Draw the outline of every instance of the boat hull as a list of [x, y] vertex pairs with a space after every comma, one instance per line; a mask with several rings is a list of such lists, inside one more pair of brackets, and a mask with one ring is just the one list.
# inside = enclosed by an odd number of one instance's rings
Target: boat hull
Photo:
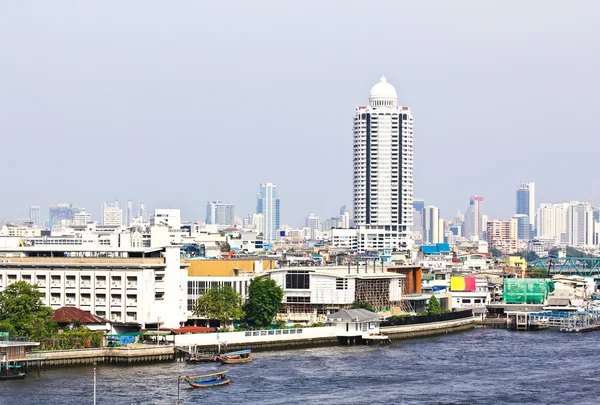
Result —
[[249, 363], [253, 361], [252, 358], [227, 358], [219, 357], [218, 360], [221, 364], [242, 364]]
[[226, 385], [230, 384], [231, 380], [227, 378], [227, 379], [211, 381], [203, 382], [193, 382], [186, 380], [187, 383], [193, 388], [210, 388], [218, 386]]

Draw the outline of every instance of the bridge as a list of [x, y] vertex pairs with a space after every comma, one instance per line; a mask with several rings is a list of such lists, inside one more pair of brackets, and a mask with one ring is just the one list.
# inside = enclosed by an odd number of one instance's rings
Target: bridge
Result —
[[529, 268], [541, 268], [547, 270], [550, 275], [578, 275], [586, 277], [600, 276], [600, 258], [584, 258], [571, 257], [567, 258], [548, 258], [540, 259], [528, 262], [527, 264]]

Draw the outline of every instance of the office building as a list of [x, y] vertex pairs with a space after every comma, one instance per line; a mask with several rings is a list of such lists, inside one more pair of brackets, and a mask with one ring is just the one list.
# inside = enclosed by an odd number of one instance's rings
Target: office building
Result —
[[71, 203], [59, 203], [49, 208], [49, 227], [50, 229], [66, 225], [70, 225], [73, 220], [74, 214], [83, 210], [79, 208], [74, 208]]
[[368, 106], [358, 106], [355, 111], [353, 130], [354, 143], [353, 174], [354, 224], [359, 227], [359, 237], [367, 238], [358, 246], [384, 246], [384, 249], [395, 249], [412, 244], [411, 229], [413, 222], [413, 118], [409, 107], [398, 105], [398, 98], [395, 88], [383, 77], [370, 91]]
[[[309, 228], [309, 234], [308, 236], [310, 240], [316, 240], [317, 238], [317, 232], [319, 231], [320, 227], [320, 220], [318, 216], [313, 213], [310, 213], [308, 217], [306, 217], [305, 222], [305, 227]], [[328, 230], [332, 229], [330, 227]]]
[[594, 232], [595, 230], [595, 223], [593, 210], [590, 204], [586, 202], [585, 203], [577, 202], [569, 206], [567, 213], [567, 244], [574, 247], [586, 248], [594, 246], [595, 242]]
[[517, 214], [513, 216], [517, 221], [517, 236], [520, 241], [529, 241], [533, 239], [533, 232], [529, 216], [522, 214]]
[[277, 238], [277, 231], [280, 226], [280, 199], [278, 194], [276, 185], [272, 183], [263, 183], [260, 187], [260, 191], [257, 197], [257, 214], [262, 214], [263, 218], [263, 228], [262, 230], [264, 241], [273, 243]]
[[110, 226], [116, 226], [118, 227], [123, 225], [123, 210], [119, 206], [118, 201], [113, 202], [112, 204], [105, 202], [102, 207], [102, 221], [103, 225]]
[[530, 182], [528, 183], [524, 183], [520, 185], [516, 192], [516, 215], [527, 215], [532, 226], [532, 229], [535, 225], [535, 183]]
[[221, 201], [209, 201], [206, 206], [206, 218], [205, 220], [206, 224], [211, 224], [227, 226], [232, 227], [235, 225], [235, 212], [233, 204], [222, 203]]
[[444, 223], [440, 216], [439, 208], [432, 206], [427, 206], [422, 209], [422, 224], [423, 244], [435, 244], [444, 242]]
[[29, 212], [29, 222], [31, 222], [34, 226], [39, 227], [43, 224], [41, 222], [40, 207], [38, 206], [31, 206]]
[[498, 249], [501, 253], [506, 255], [514, 253], [518, 251], [518, 222], [516, 218], [512, 218], [508, 221], [503, 221], [495, 220], [487, 222], [487, 228], [486, 232], [489, 249]]
[[474, 239], [472, 238], [484, 239], [484, 234], [486, 230], [486, 223], [484, 223], [483, 212], [483, 197], [477, 196], [471, 196], [469, 200], [469, 205], [465, 213], [462, 228], [462, 233], [465, 238]]

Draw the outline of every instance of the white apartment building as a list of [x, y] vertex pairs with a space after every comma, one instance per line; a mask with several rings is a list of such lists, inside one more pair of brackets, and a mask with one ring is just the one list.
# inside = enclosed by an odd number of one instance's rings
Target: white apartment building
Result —
[[348, 250], [357, 251], [358, 233], [356, 229], [343, 229], [335, 228], [331, 230], [331, 239], [330, 246], [333, 248], [345, 249]]
[[86, 226], [90, 221], [91, 223], [91, 215], [85, 212], [85, 211], [81, 211], [78, 213], [74, 214], [73, 219], [73, 226]]
[[423, 208], [422, 217], [423, 244], [435, 244], [444, 242], [444, 223], [439, 214], [439, 208], [432, 206], [427, 206]]
[[44, 295], [42, 299], [44, 304], [54, 309], [65, 306], [73, 306], [110, 320], [116, 324], [115, 329], [122, 325], [136, 325], [145, 328], [147, 324], [160, 324], [166, 327], [178, 327], [187, 320], [186, 314], [185, 289], [187, 282], [187, 264], [181, 263], [179, 247], [169, 247], [158, 249], [72, 249], [27, 247], [14, 249], [0, 249], [0, 293], [7, 285], [21, 280], [36, 285]]
[[123, 225], [123, 212], [121, 208], [117, 206], [109, 206], [105, 205], [103, 209], [103, 225], [112, 226], [116, 226], [118, 227]]
[[308, 217], [306, 217], [305, 223], [305, 227], [309, 228], [308, 237], [311, 240], [316, 240], [317, 238], [317, 234], [319, 230], [320, 226], [320, 220], [318, 216], [312, 213], [310, 213]]
[[353, 187], [354, 205], [354, 222], [359, 228], [367, 227], [369, 231], [364, 234], [379, 238], [380, 229], [384, 238], [389, 240], [393, 248], [402, 243], [411, 246], [411, 239], [410, 229], [412, 225], [413, 195], [413, 118], [409, 107], [398, 106], [396, 89], [383, 76], [378, 84], [372, 87], [369, 97], [369, 106], [357, 106], [354, 117], [354, 183]]
[[150, 220], [150, 226], [166, 226], [173, 229], [181, 229], [181, 216], [180, 209], [155, 209], [153, 217]]
[[596, 244], [594, 235], [595, 221], [593, 217], [593, 210], [589, 202], [572, 204], [567, 211], [567, 242], [570, 246], [583, 248], [592, 247]]
[[542, 203], [537, 211], [536, 222], [537, 236], [544, 239], [552, 239], [556, 241], [556, 243], [567, 243], [567, 215], [569, 208], [573, 203], [560, 203], [556, 204], [552, 203]]

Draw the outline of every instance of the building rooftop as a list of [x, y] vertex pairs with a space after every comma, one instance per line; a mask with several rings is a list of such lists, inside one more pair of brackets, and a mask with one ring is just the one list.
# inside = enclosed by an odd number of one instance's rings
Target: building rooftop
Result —
[[77, 320], [84, 324], [103, 324], [111, 322], [104, 318], [94, 315], [89, 312], [85, 311], [75, 307], [62, 307], [55, 310], [51, 318], [58, 323], [66, 323]]
[[334, 313], [327, 316], [327, 322], [366, 322], [379, 320], [382, 318], [376, 313], [372, 312], [365, 309], [346, 309]]
[[359, 267], [360, 268], [350, 266], [324, 267], [287, 267], [264, 271], [268, 273], [296, 271], [306, 271], [316, 275], [321, 275], [333, 277], [344, 278], [371, 279], [379, 279], [383, 278], [396, 279], [405, 278], [406, 276], [402, 274], [387, 271], [379, 267], [374, 268], [372, 267], [365, 269], [364, 265]]

